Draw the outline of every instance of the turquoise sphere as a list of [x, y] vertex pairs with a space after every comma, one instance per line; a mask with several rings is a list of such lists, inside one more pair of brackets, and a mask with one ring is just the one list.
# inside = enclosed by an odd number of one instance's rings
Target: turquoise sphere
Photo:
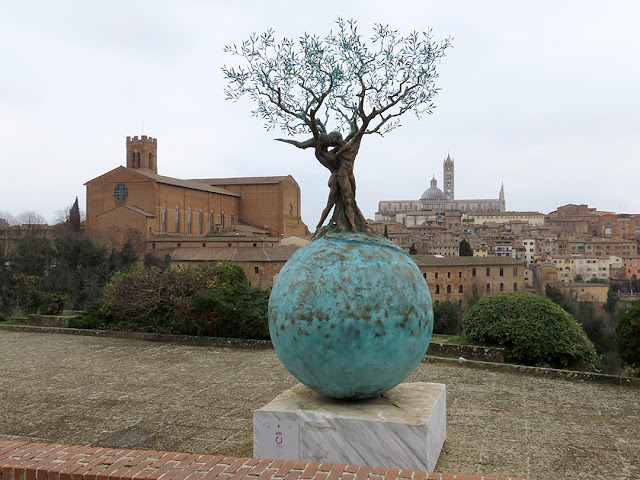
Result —
[[433, 327], [433, 314], [430, 294], [425, 279], [409, 255], [387, 239], [377, 235], [354, 233], [332, 233], [315, 240], [299, 250], [288, 260], [276, 279], [269, 301], [269, 330], [274, 347], [285, 368], [302, 383], [318, 393], [337, 399], [362, 399], [383, 393], [401, 383], [423, 359], [431, 339]]

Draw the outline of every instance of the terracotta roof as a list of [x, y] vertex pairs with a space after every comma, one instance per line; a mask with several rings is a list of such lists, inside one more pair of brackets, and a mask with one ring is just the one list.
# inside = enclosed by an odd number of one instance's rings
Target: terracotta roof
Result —
[[111, 212], [120, 208], [125, 208], [130, 210], [136, 213], [141, 214], [147, 217], [153, 218], [156, 216], [155, 215], [142, 209], [141, 208], [129, 205], [117, 205], [117, 206], [109, 210], [103, 212], [97, 215], [97, 216], [101, 216]]
[[457, 256], [442, 256], [438, 257], [431, 255], [412, 255], [411, 257], [418, 266], [478, 266], [507, 265], [511, 265], [515, 266], [524, 264], [523, 260], [509, 257], [489, 256], [485, 257]]
[[202, 181], [192, 180], [184, 180], [171, 177], [168, 177], [152, 173], [139, 170], [133, 170], [137, 173], [148, 177], [159, 183], [183, 187], [195, 190], [203, 191], [236, 197], [240, 197], [240, 195], [236, 193], [220, 187], [215, 187]]
[[145, 216], [153, 218], [155, 215], [142, 209], [138, 207], [128, 205], [124, 205], [124, 208], [127, 208], [137, 213], [139, 213]]
[[266, 176], [262, 177], [247, 177], [225, 178], [194, 179], [190, 181], [205, 183], [209, 185], [234, 185], [257, 184], [268, 184], [279, 183], [289, 177], [287, 176]]
[[223, 261], [238, 262], [254, 262], [287, 261], [300, 247], [292, 245], [274, 247], [252, 248], [187, 248], [174, 250], [171, 254], [172, 261], [211, 262], [219, 262]]
[[205, 242], [209, 243], [216, 242], [222, 242], [226, 243], [231, 241], [236, 242], [277, 242], [281, 239], [274, 237], [250, 236], [243, 232], [229, 232], [225, 235], [220, 233], [201, 235], [161, 234], [152, 236], [147, 239], [148, 242], [171, 242], [175, 241], [186, 242]]

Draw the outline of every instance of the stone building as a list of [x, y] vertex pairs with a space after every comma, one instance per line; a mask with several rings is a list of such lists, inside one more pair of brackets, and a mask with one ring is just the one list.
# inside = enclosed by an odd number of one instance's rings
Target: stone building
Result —
[[445, 212], [456, 211], [459, 215], [474, 212], [504, 212], [506, 208], [504, 186], [500, 188], [499, 199], [472, 199], [468, 200], [455, 198], [455, 176], [454, 161], [449, 154], [443, 162], [443, 169], [444, 191], [437, 187], [437, 180], [433, 177], [428, 188], [418, 200], [387, 200], [379, 202], [378, 211], [375, 215], [375, 220], [394, 220], [408, 227], [423, 224], [430, 221], [444, 221], [443, 216]]
[[306, 235], [309, 231], [300, 216], [300, 188], [292, 176], [234, 178], [230, 179], [198, 179], [186, 180], [158, 175], [157, 139], [144, 136], [140, 137], [126, 137], [126, 166], [120, 166], [87, 182], [86, 226], [88, 235], [98, 240], [131, 229], [141, 232], [149, 245], [174, 241], [186, 244], [191, 243], [200, 245], [204, 242], [209, 246], [220, 246], [220, 242], [208, 241], [207, 237], [219, 232], [238, 230], [258, 236], [267, 236], [278, 239], [292, 235]]
[[464, 306], [475, 290], [481, 297], [503, 292], [521, 291], [524, 287], [524, 266], [521, 260], [505, 257], [474, 257], [417, 255], [411, 256], [420, 269], [428, 285], [434, 303], [447, 300], [452, 301]]
[[181, 267], [197, 265], [209, 262], [217, 263], [227, 261], [242, 267], [251, 286], [268, 289], [272, 287], [277, 275], [287, 261], [300, 247], [296, 245], [277, 246], [258, 248], [238, 248], [234, 247], [221, 249], [201, 248], [177, 249], [170, 253], [172, 265]]

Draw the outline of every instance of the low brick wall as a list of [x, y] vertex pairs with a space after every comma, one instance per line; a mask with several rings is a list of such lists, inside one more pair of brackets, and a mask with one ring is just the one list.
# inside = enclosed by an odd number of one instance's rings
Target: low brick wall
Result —
[[432, 355], [455, 358], [463, 357], [468, 360], [477, 360], [489, 362], [495, 362], [504, 363], [504, 348], [487, 347], [471, 345], [458, 345], [433, 342], [429, 346], [427, 354]]
[[26, 325], [32, 326], [47, 327], [58, 327], [65, 328], [69, 326], [69, 320], [74, 317], [65, 316], [47, 315], [43, 315], [31, 314], [27, 316]]
[[244, 458], [157, 451], [150, 451], [31, 443], [10, 441], [0, 441], [0, 480], [214, 480], [381, 480], [524, 480], [508, 477], [495, 477], [426, 472], [378, 467], [347, 465], [314, 462]]

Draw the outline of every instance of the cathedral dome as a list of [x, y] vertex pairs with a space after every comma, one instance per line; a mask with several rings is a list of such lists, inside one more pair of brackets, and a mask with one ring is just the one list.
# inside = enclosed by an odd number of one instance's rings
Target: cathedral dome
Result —
[[432, 199], [448, 199], [444, 192], [437, 187], [437, 181], [434, 176], [431, 181], [431, 186], [421, 195], [421, 200]]

